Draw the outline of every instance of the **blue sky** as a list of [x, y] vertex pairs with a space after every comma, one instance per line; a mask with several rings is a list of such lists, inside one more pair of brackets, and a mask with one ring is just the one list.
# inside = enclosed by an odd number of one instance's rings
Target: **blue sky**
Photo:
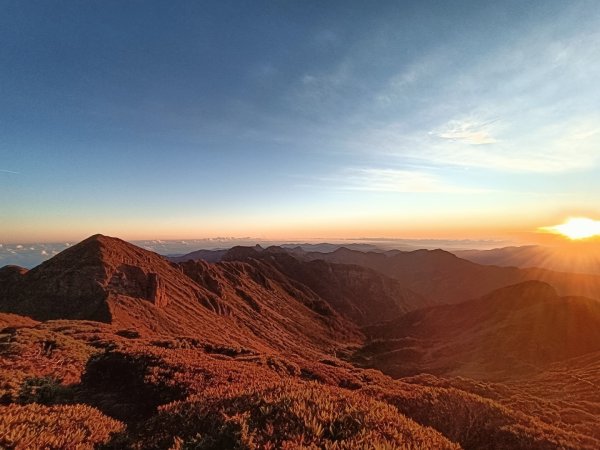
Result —
[[574, 214], [599, 218], [600, 110], [600, 9], [595, 1], [320, 2], [314, 1], [227, 2], [77, 1], [2, 1], [0, 8], [0, 242], [23, 242], [78, 239], [97, 232], [135, 239], [253, 236], [271, 238], [388, 236], [393, 237], [487, 237], [530, 232]]

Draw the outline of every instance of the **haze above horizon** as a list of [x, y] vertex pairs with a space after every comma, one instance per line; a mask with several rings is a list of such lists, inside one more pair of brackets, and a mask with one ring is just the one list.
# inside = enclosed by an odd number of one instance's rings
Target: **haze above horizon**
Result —
[[4, 1], [0, 10], [0, 242], [39, 242], [76, 241], [97, 232], [131, 240], [226, 236], [254, 236], [272, 240], [359, 236], [456, 239], [508, 239], [528, 243], [546, 239], [536, 231], [560, 226], [568, 216], [599, 219], [600, 111], [600, 11], [594, 1], [434, 2], [230, 2], [80, 2]]

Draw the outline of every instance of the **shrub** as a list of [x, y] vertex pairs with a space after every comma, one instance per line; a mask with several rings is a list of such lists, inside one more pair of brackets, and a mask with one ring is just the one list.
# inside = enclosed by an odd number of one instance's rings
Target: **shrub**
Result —
[[94, 408], [84, 405], [76, 405], [46, 406], [35, 404], [25, 406], [14, 404], [0, 407], [0, 448], [8, 448], [17, 450], [36, 449], [63, 449], [67, 448], [92, 449], [98, 444], [108, 442], [112, 434], [124, 430], [123, 424], [113, 419], [107, 417]]
[[74, 398], [73, 389], [62, 384], [60, 379], [49, 376], [47, 377], [32, 377], [25, 379], [21, 386], [18, 396], [17, 401], [22, 404], [33, 403], [48, 405], [72, 402]]
[[566, 432], [503, 406], [493, 401], [453, 388], [432, 388], [411, 384], [395, 383], [395, 388], [382, 390], [378, 387], [362, 390], [366, 394], [382, 400], [397, 407], [399, 411], [419, 423], [434, 428], [453, 441], [459, 443], [466, 449], [474, 449], [499, 450], [517, 448], [523, 448], [539, 450], [595, 448], [590, 439], [578, 434]]
[[118, 330], [115, 334], [122, 337], [129, 339], [136, 339], [140, 337], [140, 333], [138, 331], [134, 330], [126, 329], [121, 329], [123, 330]]
[[422, 448], [453, 449], [460, 448], [433, 430], [419, 425], [399, 413], [391, 406], [348, 391], [315, 383], [288, 381], [267, 384], [258, 382], [232, 385], [209, 389], [184, 401], [179, 401], [160, 407], [158, 416], [151, 419], [141, 428], [143, 432], [130, 445], [137, 449], [166, 449], [175, 446], [184, 449], [283, 449], [318, 448], [342, 450], [376, 448], [418, 449]]
[[82, 378], [82, 384], [83, 394], [89, 396], [89, 401], [111, 416], [127, 421], [138, 420], [152, 415], [158, 406], [184, 397], [186, 393], [185, 388], [173, 381], [173, 370], [156, 356], [147, 354], [131, 354], [120, 352], [107, 352], [92, 357], [88, 362]]

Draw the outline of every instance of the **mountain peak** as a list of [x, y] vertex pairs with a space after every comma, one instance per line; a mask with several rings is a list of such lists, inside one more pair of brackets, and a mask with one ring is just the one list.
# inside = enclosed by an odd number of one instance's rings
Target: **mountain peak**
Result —
[[546, 282], [535, 280], [529, 280], [520, 283], [497, 289], [484, 297], [484, 301], [488, 304], [493, 303], [496, 307], [503, 306], [506, 308], [515, 308], [524, 307], [536, 303], [557, 300], [560, 298], [555, 288]]
[[181, 273], [172, 267], [163, 257], [119, 239], [99, 234], [96, 234], [67, 249], [25, 273], [18, 280], [15, 274], [10, 283], [6, 283], [3, 302], [10, 311], [26, 314], [38, 319], [68, 318], [97, 320], [108, 323], [112, 320], [107, 301], [110, 295], [119, 295], [146, 300], [158, 307], [166, 306], [168, 296], [165, 291], [165, 280], [174, 279]]
[[33, 269], [31, 271], [47, 270], [51, 267], [56, 266], [62, 270], [68, 267], [88, 268], [93, 267], [102, 268], [100, 267], [114, 268], [124, 264], [145, 266], [160, 263], [164, 263], [164, 258], [153, 252], [143, 249], [121, 239], [100, 234], [95, 234], [67, 249]]
[[265, 250], [259, 245], [251, 247], [247, 246], [235, 246], [226, 251], [222, 257], [222, 261], [241, 261], [250, 258], [256, 258]]

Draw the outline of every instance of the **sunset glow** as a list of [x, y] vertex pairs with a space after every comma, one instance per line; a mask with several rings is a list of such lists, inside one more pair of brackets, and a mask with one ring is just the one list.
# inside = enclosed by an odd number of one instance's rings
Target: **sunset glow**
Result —
[[572, 240], [584, 239], [599, 235], [600, 235], [600, 221], [594, 220], [587, 218], [569, 218], [565, 223], [558, 225], [542, 228], [545, 230], [554, 233], [563, 235]]
[[[380, 2], [369, 4], [305, 6], [304, 2], [233, 2], [191, 2], [188, 10], [151, 2], [75, 2], [42, 8], [34, 2], [13, 2], [0, 16], [0, 83], [3, 95], [0, 107], [0, 244], [77, 241], [98, 232], [131, 240], [214, 238], [224, 236], [276, 239], [432, 238], [512, 240], [528, 245], [560, 237], [538, 228], [563, 222], [555, 216], [598, 215], [600, 126], [600, 91], [596, 86], [600, 74], [599, 17], [586, 1], [566, 2], [460, 2]], [[585, 224], [567, 228], [567, 235], [577, 239], [589, 234]]]

